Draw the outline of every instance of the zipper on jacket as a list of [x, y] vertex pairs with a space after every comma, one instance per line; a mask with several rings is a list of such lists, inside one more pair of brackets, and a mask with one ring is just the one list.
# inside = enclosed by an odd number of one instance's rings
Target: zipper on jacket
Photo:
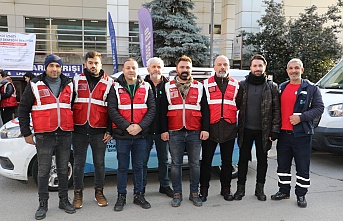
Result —
[[92, 97], [92, 93], [89, 89], [90, 93], [89, 100], [87, 107], [87, 120], [89, 123], [90, 116], [91, 102]]
[[60, 111], [59, 98], [56, 98], [57, 110], [57, 115], [58, 123], [58, 127], [61, 127], [60, 123], [61, 119], [60, 120], [61, 115], [60, 117]]

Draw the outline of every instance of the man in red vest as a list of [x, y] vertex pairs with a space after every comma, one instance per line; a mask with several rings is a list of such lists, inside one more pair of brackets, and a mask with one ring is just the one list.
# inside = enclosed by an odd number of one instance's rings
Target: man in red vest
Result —
[[73, 106], [74, 130], [72, 139], [74, 160], [74, 169], [73, 173], [74, 183], [74, 195], [73, 204], [76, 209], [82, 208], [83, 204], [84, 174], [84, 170], [88, 146], [91, 145], [94, 167], [94, 178], [95, 200], [100, 207], [107, 206], [108, 202], [103, 192], [105, 181], [105, 163], [104, 161], [107, 141], [111, 138], [111, 122], [108, 117], [107, 106], [107, 97], [113, 81], [102, 69], [102, 57], [100, 53], [95, 51], [91, 51], [86, 54], [85, 59], [85, 67], [83, 73], [74, 77], [75, 94], [75, 98]]
[[15, 109], [17, 105], [16, 95], [16, 91], [15, 87], [6, 72], [2, 70], [0, 70], [0, 111], [2, 119], [3, 124], [4, 124], [13, 119], [13, 115], [15, 111]]
[[130, 155], [132, 160], [133, 179], [134, 189], [134, 198], [133, 203], [139, 205], [145, 209], [151, 208], [150, 203], [146, 201], [143, 191], [143, 163], [146, 151], [146, 137], [148, 134], [149, 127], [155, 116], [155, 102], [150, 84], [144, 81], [141, 77], [137, 75], [138, 69], [138, 64], [134, 59], [130, 58], [124, 62], [123, 74], [119, 76], [117, 80], [111, 88], [108, 99], [108, 112], [112, 122], [113, 136], [116, 140], [117, 157], [118, 161], [117, 182], [117, 188], [118, 196], [117, 201], [114, 207], [114, 211], [122, 211], [126, 203], [127, 185], [127, 178], [130, 160]]
[[202, 202], [198, 194], [200, 170], [200, 162], [201, 140], [206, 140], [209, 136], [209, 112], [206, 95], [203, 91], [203, 85], [192, 78], [192, 60], [188, 57], [184, 55], [177, 60], [176, 65], [177, 77], [165, 85], [165, 95], [162, 99], [161, 110], [161, 117], [164, 117], [161, 121], [161, 139], [165, 141], [169, 140], [171, 159], [172, 157], [171, 173], [171, 177], [174, 194], [171, 204], [174, 207], [180, 207], [182, 199], [182, 169], [184, 152], [187, 151], [188, 161], [190, 168], [190, 193], [189, 198], [195, 206], [202, 206]]
[[[61, 73], [63, 64], [61, 58], [51, 53], [45, 60], [45, 72], [32, 80], [23, 93], [19, 107], [19, 119], [20, 129], [25, 139], [26, 143], [36, 145], [38, 165], [38, 184], [39, 206], [34, 216], [38, 220], [44, 219], [48, 210], [48, 202], [49, 196], [48, 185], [50, 174], [53, 155], [55, 155], [56, 159], [58, 182], [59, 208], [64, 210], [67, 213], [75, 213], [75, 209], [68, 199], [68, 174], [72, 171], [68, 171], [68, 164], [71, 152], [71, 133], [74, 129], [73, 116], [71, 108], [71, 104], [73, 92], [73, 85], [72, 81]], [[30, 111], [31, 115], [34, 132], [33, 134], [30, 128]]]
[[229, 72], [228, 73], [230, 67], [228, 58], [223, 55], [216, 57], [214, 68], [216, 74], [203, 82], [210, 111], [210, 128], [209, 139], [202, 142], [202, 156], [200, 176], [200, 190], [201, 198], [204, 203], [207, 200], [209, 184], [211, 177], [211, 169], [213, 157], [218, 143], [220, 144], [220, 151], [222, 163], [220, 176], [221, 188], [221, 194], [226, 201], [233, 201], [233, 196], [230, 189], [231, 188], [232, 168], [232, 156], [236, 135], [237, 135], [236, 122], [237, 109], [235, 100], [238, 92], [239, 85], [238, 81], [230, 77]]

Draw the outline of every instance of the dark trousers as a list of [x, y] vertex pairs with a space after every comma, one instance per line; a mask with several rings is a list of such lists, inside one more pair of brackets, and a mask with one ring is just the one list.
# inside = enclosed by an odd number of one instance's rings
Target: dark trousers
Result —
[[[222, 165], [220, 176], [221, 188], [231, 188], [232, 170], [232, 154], [233, 152], [235, 139], [220, 143], [220, 150]], [[200, 171], [200, 186], [205, 188], [209, 188], [209, 182], [211, 178], [211, 169], [213, 157], [218, 143], [212, 140], [206, 140], [202, 142], [202, 157]]]
[[158, 179], [160, 183], [160, 186], [165, 187], [169, 187], [168, 165], [168, 158], [169, 146], [167, 141], [163, 141], [161, 138], [161, 134], [150, 134], [146, 136], [146, 141], [147, 143], [145, 157], [143, 164], [143, 187], [145, 188], [147, 184], [147, 176], [148, 164], [151, 150], [153, 147], [154, 142], [155, 144], [158, 161]]
[[[68, 197], [68, 164], [70, 156], [71, 144], [71, 133], [66, 134], [62, 135], [50, 135], [42, 134], [36, 134], [36, 145], [38, 164], [38, 194], [40, 199], [49, 199], [48, 183], [53, 181], [49, 180], [50, 176], [51, 166], [52, 160], [56, 161], [57, 172], [58, 180], [58, 189], [59, 197], [62, 198]], [[54, 153], [56, 155], [53, 157]]]
[[307, 192], [310, 185], [309, 171], [312, 142], [312, 136], [295, 137], [293, 133], [289, 133], [282, 130], [279, 137], [277, 144], [277, 161], [278, 165], [277, 172], [279, 179], [278, 184], [280, 192], [288, 194], [290, 193], [291, 185], [291, 169], [293, 157], [296, 167], [296, 179], [295, 194], [298, 196], [304, 196]]
[[84, 169], [87, 155], [87, 151], [89, 144], [92, 150], [92, 154], [94, 167], [94, 188], [103, 188], [105, 183], [105, 164], [104, 160], [106, 149], [106, 145], [103, 141], [104, 134], [102, 132], [101, 134], [89, 135], [77, 133], [73, 133], [72, 142], [73, 146], [74, 166], [73, 176], [74, 180], [74, 189], [84, 189], [84, 183], [83, 181], [84, 177]]
[[4, 124], [13, 119], [13, 115], [15, 112], [15, 108], [17, 107], [7, 107], [3, 108], [0, 108], [1, 115], [3, 123]]
[[240, 153], [238, 167], [238, 181], [237, 183], [241, 185], [245, 185], [248, 168], [248, 161], [251, 160], [251, 151], [253, 143], [254, 142], [255, 142], [257, 162], [257, 173], [256, 182], [264, 184], [268, 165], [267, 158], [267, 152], [264, 151], [262, 141], [262, 131], [260, 130], [256, 130], [244, 129], [243, 139], [243, 143], [241, 147], [240, 148]]

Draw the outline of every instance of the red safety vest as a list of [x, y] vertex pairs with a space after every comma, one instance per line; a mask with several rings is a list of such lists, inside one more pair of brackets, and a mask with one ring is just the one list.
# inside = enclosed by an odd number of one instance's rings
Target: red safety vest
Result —
[[238, 81], [230, 77], [224, 96], [217, 85], [217, 84], [213, 76], [208, 79], [204, 80], [204, 88], [206, 93], [210, 111], [210, 124], [218, 123], [222, 117], [224, 120], [231, 124], [236, 123], [237, 119], [237, 109], [235, 99], [238, 92], [239, 85]]
[[14, 90], [10, 97], [2, 99], [0, 103], [0, 107], [13, 107], [17, 106], [16, 94], [16, 90], [14, 85], [12, 83], [8, 82], [2, 87], [1, 88], [1, 94], [4, 94], [6, 91], [7, 86], [10, 84], [12, 84], [12, 85], [14, 89]]
[[58, 98], [56, 98], [49, 88], [45, 85], [43, 81], [38, 81], [37, 83], [31, 82], [30, 83], [35, 99], [34, 103], [32, 107], [32, 119], [34, 131], [39, 133], [48, 132], [53, 132], [59, 127], [64, 131], [72, 131], [74, 128], [73, 117], [73, 113], [71, 109], [71, 103], [73, 91], [73, 84], [70, 82], [60, 93]]
[[168, 130], [179, 130], [184, 127], [188, 130], [201, 130], [201, 117], [202, 117], [200, 104], [203, 92], [203, 85], [195, 80], [194, 79], [190, 86], [189, 91], [185, 100], [183, 99], [181, 94], [175, 84], [175, 79], [165, 84], [165, 89], [168, 102], [169, 103], [167, 115], [168, 119]]
[[94, 88], [92, 92], [90, 92], [88, 82], [83, 72], [81, 75], [77, 75], [74, 77], [74, 81], [76, 96], [73, 106], [73, 110], [74, 122], [75, 125], [84, 125], [88, 121], [90, 126], [94, 128], [107, 128], [108, 115], [107, 104], [106, 100], [110, 89], [113, 83], [113, 81], [108, 75], [104, 74]]
[[[118, 101], [118, 111], [120, 115], [124, 117], [127, 121], [134, 124], [139, 124], [137, 123], [141, 122], [148, 110], [148, 107], [146, 103], [148, 98], [148, 91], [150, 87], [149, 83], [144, 82], [143, 81], [139, 88], [137, 88], [134, 96], [132, 101], [130, 95], [127, 90], [122, 87], [118, 82], [114, 82], [114, 89], [115, 89]], [[112, 128], [117, 128], [116, 124], [112, 123]]]

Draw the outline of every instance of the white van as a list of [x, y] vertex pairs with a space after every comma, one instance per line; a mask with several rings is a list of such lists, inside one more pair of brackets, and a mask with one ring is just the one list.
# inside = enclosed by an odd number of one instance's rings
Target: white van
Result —
[[343, 60], [342, 60], [322, 78], [317, 82], [318, 87], [320, 88], [325, 108], [321, 118], [315, 121], [315, 133], [313, 137], [313, 148], [319, 150], [326, 151], [339, 154], [343, 154]]

